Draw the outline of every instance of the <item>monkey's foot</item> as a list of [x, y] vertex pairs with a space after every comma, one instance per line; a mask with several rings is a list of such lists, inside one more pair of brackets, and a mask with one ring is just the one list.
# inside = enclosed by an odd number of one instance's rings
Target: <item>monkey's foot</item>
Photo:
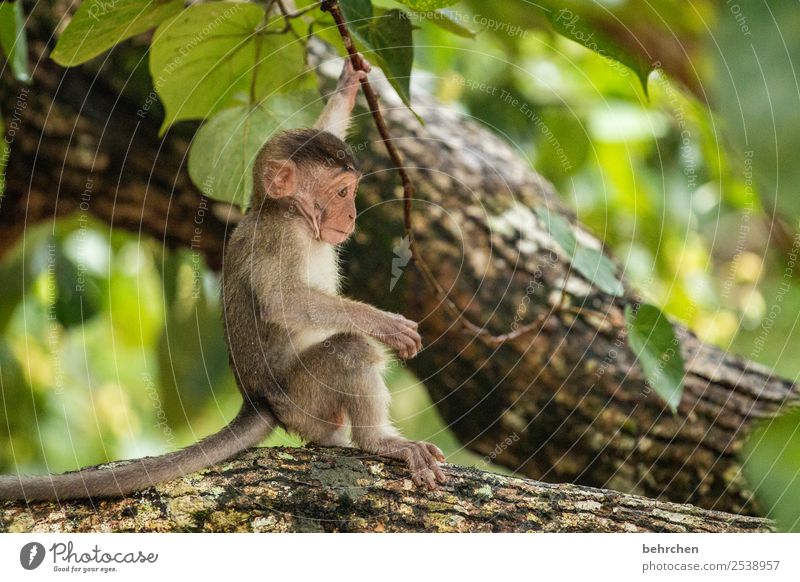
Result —
[[398, 438], [381, 441], [379, 454], [405, 462], [411, 471], [412, 481], [417, 487], [426, 486], [430, 489], [437, 489], [437, 483], [442, 484], [446, 482], [446, 477], [438, 464], [446, 459], [440, 449], [433, 444], [421, 441], [414, 441]]

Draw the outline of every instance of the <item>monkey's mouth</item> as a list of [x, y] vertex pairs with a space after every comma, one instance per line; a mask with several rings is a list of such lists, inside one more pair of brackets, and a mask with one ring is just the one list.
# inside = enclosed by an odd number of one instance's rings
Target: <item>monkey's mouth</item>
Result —
[[334, 245], [343, 243], [349, 238], [352, 233], [352, 230], [345, 231], [330, 227], [324, 227], [320, 233], [320, 238]]

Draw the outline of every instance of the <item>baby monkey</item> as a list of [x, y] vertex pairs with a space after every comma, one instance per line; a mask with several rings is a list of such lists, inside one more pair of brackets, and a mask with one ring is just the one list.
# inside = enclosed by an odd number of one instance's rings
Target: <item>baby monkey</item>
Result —
[[[337, 247], [352, 235], [356, 219], [355, 196], [361, 174], [344, 140], [361, 79], [368, 73], [355, 69], [347, 58], [335, 91], [313, 128], [289, 130], [272, 137], [260, 150], [254, 164], [252, 205], [227, 242], [222, 269], [222, 297], [225, 333], [231, 365], [244, 402], [238, 415], [222, 430], [189, 447], [157, 457], [137, 459], [119, 467], [83, 470], [57, 475], [29, 476], [0, 476], [0, 499], [51, 500], [120, 496], [205, 468], [262, 442], [278, 424], [308, 441], [325, 446], [348, 446], [351, 441], [366, 452], [403, 461], [408, 465], [414, 484], [434, 488], [446, 479], [438, 463], [445, 458], [436, 445], [404, 439], [389, 421], [388, 408], [390, 396], [381, 374], [387, 359], [381, 344], [395, 350], [404, 359], [414, 357], [422, 345], [416, 322], [339, 295], [340, 282]], [[361, 55], [362, 69], [369, 69]]]

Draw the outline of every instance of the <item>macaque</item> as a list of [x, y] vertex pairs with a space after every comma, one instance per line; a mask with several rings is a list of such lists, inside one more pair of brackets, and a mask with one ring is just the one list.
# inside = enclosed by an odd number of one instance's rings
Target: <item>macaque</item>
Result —
[[414, 484], [434, 488], [446, 479], [438, 463], [445, 458], [436, 445], [404, 439], [390, 422], [388, 414], [389, 394], [381, 374], [387, 360], [383, 346], [394, 349], [402, 359], [413, 358], [422, 347], [416, 322], [339, 295], [340, 280], [337, 249], [353, 233], [356, 217], [355, 196], [361, 174], [344, 140], [359, 86], [367, 72], [355, 69], [347, 58], [335, 92], [329, 99], [314, 128], [289, 130], [272, 137], [256, 156], [253, 173], [254, 190], [249, 209], [232, 234], [223, 253], [222, 294], [225, 333], [232, 369], [244, 401], [238, 414], [224, 429], [184, 449], [160, 456], [134, 460], [116, 468], [88, 469], [63, 474], [38, 476], [0, 476], [0, 499], [51, 500], [121, 496], [211, 466], [263, 441], [279, 425], [321, 446], [349, 446], [351, 442], [366, 452], [403, 461], [408, 465]]

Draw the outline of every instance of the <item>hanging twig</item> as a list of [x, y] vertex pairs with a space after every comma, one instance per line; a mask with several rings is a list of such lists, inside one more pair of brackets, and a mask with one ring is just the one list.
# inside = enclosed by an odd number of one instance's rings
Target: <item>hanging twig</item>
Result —
[[[403, 190], [403, 214], [405, 235], [408, 237], [411, 260], [446, 307], [465, 330], [479, 337], [489, 344], [496, 347], [528, 333], [537, 332], [541, 330], [549, 314], [540, 317], [535, 321], [506, 334], [494, 335], [483, 327], [471, 322], [438, 281], [418, 251], [412, 227], [412, 203], [416, 189], [398, 151], [394, 145], [385, 120], [381, 112], [378, 97], [367, 78], [363, 78], [360, 83], [377, 129], [389, 155], [400, 177]], [[320, 7], [322, 11], [329, 12], [332, 16], [344, 46], [356, 70], [368, 70], [356, 48], [339, 6], [338, 0], [323, 0]], [[559, 305], [564, 302], [563, 292]]]

